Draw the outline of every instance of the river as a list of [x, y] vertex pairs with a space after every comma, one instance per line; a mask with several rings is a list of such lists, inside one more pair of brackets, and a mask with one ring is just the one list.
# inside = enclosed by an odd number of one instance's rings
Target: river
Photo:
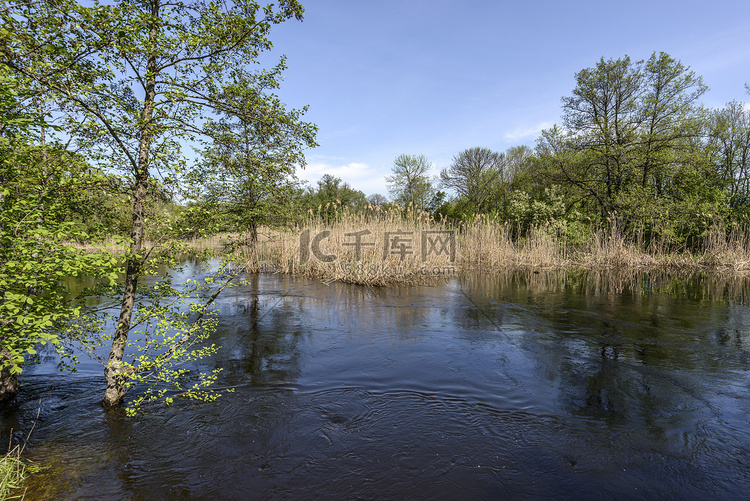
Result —
[[23, 372], [21, 395], [0, 414], [3, 436], [25, 437], [38, 411], [40, 415], [25, 450], [38, 469], [28, 480], [27, 499], [644, 499], [744, 499], [750, 491], [750, 318], [744, 281], [718, 286], [706, 277], [688, 280], [643, 278], [623, 280], [527, 272], [457, 277], [437, 286], [372, 288], [267, 274], [251, 275], [249, 285], [227, 290], [216, 301], [221, 325], [210, 341], [223, 346], [202, 368], [223, 367], [216, 386], [236, 389], [212, 403], [181, 401], [134, 418], [106, 411], [100, 405], [104, 384], [100, 365], [83, 361], [74, 375], [57, 373], [53, 357]]

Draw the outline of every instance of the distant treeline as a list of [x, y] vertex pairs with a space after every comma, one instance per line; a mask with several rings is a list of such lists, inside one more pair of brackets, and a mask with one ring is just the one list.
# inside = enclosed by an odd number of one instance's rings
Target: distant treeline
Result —
[[[576, 85], [569, 96], [563, 97], [561, 123], [541, 132], [534, 147], [519, 145], [500, 152], [479, 146], [459, 152], [437, 178], [430, 177], [431, 162], [423, 155], [401, 155], [394, 160], [392, 175], [386, 178], [390, 196], [375, 194], [370, 196], [329, 174], [312, 187], [296, 179], [290, 166], [271, 168], [262, 162], [283, 162], [284, 156], [258, 156], [261, 145], [239, 148], [219, 139], [196, 160], [196, 167], [184, 178], [190, 189], [175, 190], [173, 184], [152, 181], [148, 192], [146, 233], [149, 239], [186, 238], [223, 232], [257, 233], [259, 226], [281, 227], [296, 225], [311, 212], [328, 218], [340, 207], [363, 208], [393, 204], [408, 206], [454, 222], [466, 221], [480, 214], [511, 223], [520, 237], [531, 227], [546, 223], [571, 243], [584, 242], [592, 228], [614, 223], [626, 234], [638, 233], [645, 244], [657, 239], [680, 247], [696, 245], [718, 221], [726, 228], [747, 222], [750, 211], [750, 106], [735, 100], [720, 109], [706, 109], [699, 99], [708, 90], [701, 77], [666, 53], [654, 53], [648, 60], [604, 59], [575, 74]], [[127, 181], [87, 160], [85, 155], [68, 152], [59, 144], [45, 143], [32, 137], [22, 151], [29, 163], [24, 175], [34, 180], [33, 162], [65, 158], [67, 175], [77, 178], [75, 193], [65, 197], [65, 208], [55, 216], [74, 225], [84, 235], [129, 235], [132, 222], [132, 195]], [[239, 138], [248, 131], [227, 130]], [[83, 171], [92, 182], [81, 182]]]
[[[747, 222], [750, 211], [750, 107], [736, 100], [719, 109], [706, 109], [699, 101], [707, 89], [701, 77], [665, 53], [655, 53], [647, 61], [633, 61], [629, 58], [602, 60], [575, 74], [576, 84], [570, 95], [563, 98], [561, 123], [541, 132], [535, 147], [517, 146], [500, 153], [479, 146], [457, 153], [437, 179], [429, 177], [430, 161], [423, 155], [402, 155], [395, 159], [392, 175], [387, 178], [390, 199], [380, 194], [369, 196], [328, 174], [314, 187], [305, 187], [289, 176], [277, 180], [271, 190], [269, 181], [260, 181], [247, 171], [203, 188], [200, 194], [188, 203], [165, 205], [163, 196], [158, 207], [171, 211], [174, 226], [186, 234], [215, 231], [254, 231], [260, 225], [292, 225], [310, 211], [324, 215], [334, 212], [334, 204], [355, 208], [392, 203], [415, 208], [454, 221], [464, 221], [481, 214], [513, 223], [519, 235], [540, 224], [548, 224], [572, 243], [584, 241], [591, 227], [615, 223], [626, 234], [638, 233], [646, 245], [655, 239], [677, 246], [696, 246], [718, 221], [726, 228]], [[102, 214], [97, 221], [108, 221]]]

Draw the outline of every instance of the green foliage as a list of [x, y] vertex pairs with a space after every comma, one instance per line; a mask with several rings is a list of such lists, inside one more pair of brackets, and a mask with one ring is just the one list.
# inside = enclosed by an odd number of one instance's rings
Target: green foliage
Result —
[[[160, 402], [169, 406], [177, 397], [208, 401], [214, 400], [222, 394], [211, 389], [220, 369], [207, 373], [196, 370], [200, 361], [216, 353], [219, 347], [207, 342], [217, 325], [216, 311], [210, 308], [214, 300], [237, 277], [226, 265], [202, 281], [190, 279], [176, 286], [169, 275], [162, 276], [155, 284], [139, 286], [132, 326], [126, 344], [128, 353], [122, 363], [124, 395], [132, 391], [137, 395], [126, 403], [126, 414], [133, 416], [145, 410], [147, 406]], [[107, 361], [98, 354], [113, 341], [112, 325], [117, 322], [118, 312], [115, 308], [104, 312], [85, 313], [69, 324], [63, 337], [64, 353], [69, 359], [76, 352], [86, 353], [106, 367]], [[112, 295], [112, 290], [101, 290], [107, 297]]]
[[707, 90], [701, 78], [684, 65], [665, 53], [655, 53], [646, 61], [633, 62], [628, 58], [601, 60], [593, 67], [578, 72], [572, 95], [563, 99], [563, 126], [542, 131], [531, 164], [539, 179], [523, 186], [524, 195], [514, 192], [511, 208], [512, 216], [528, 224], [545, 212], [543, 206], [551, 201], [546, 189], [556, 185], [565, 209], [565, 219], [568, 223], [590, 221], [596, 225], [608, 225], [614, 218], [619, 228], [647, 245], [655, 241], [663, 246], [696, 248], [718, 220], [736, 220], [748, 200], [747, 152], [747, 114], [741, 103], [730, 103], [724, 110], [709, 113], [698, 105], [698, 100]]
[[[84, 4], [68, 0], [53, 2], [26, 3], [2, 2], [0, 13], [3, 24], [3, 50], [0, 54], [0, 65], [42, 97], [64, 125], [63, 136], [94, 165], [107, 172], [120, 174], [124, 193], [131, 199], [130, 249], [126, 256], [126, 272], [120, 313], [105, 370], [107, 382], [104, 404], [109, 407], [119, 405], [132, 375], [124, 357], [136, 299], [138, 282], [153, 255], [145, 246], [146, 236], [164, 239], [174, 232], [166, 199], [188, 196], [182, 189], [189, 184], [191, 171], [183, 149], [203, 138], [220, 145], [241, 144], [229, 138], [238, 119], [244, 133], [252, 129], [252, 147], [241, 151], [252, 169], [282, 165], [287, 169], [297, 153], [296, 143], [275, 143], [293, 127], [302, 128], [294, 133], [310, 144], [314, 127], [299, 122], [300, 112], [285, 112], [278, 100], [262, 91], [275, 85], [275, 73], [250, 70], [260, 54], [273, 46], [268, 38], [272, 26], [291, 19], [302, 20], [303, 8], [296, 0], [286, 0], [262, 6], [253, 1], [163, 2], [159, 0]], [[261, 151], [266, 157], [256, 158]]]
[[524, 237], [531, 228], [546, 227], [572, 244], [584, 244], [593, 228], [614, 226], [645, 246], [655, 242], [662, 248], [688, 247], [699, 250], [707, 235], [726, 222], [743, 220], [750, 211], [750, 177], [748, 168], [750, 156], [750, 115], [743, 103], [729, 103], [725, 109], [709, 113], [697, 103], [707, 89], [699, 75], [664, 52], [654, 54], [646, 61], [634, 62], [629, 58], [601, 60], [593, 67], [578, 71], [572, 95], [563, 99], [562, 125], [543, 131], [534, 150], [517, 146], [500, 154], [481, 148], [466, 150], [455, 157], [451, 166], [440, 174], [445, 187], [454, 190], [455, 198], [438, 206], [437, 213], [460, 221], [482, 213], [510, 222], [516, 237]]
[[750, 113], [745, 104], [737, 101], [731, 101], [723, 109], [714, 111], [710, 118], [709, 137], [707, 152], [719, 178], [726, 188], [729, 205], [733, 211], [744, 214], [750, 211]]
[[543, 196], [533, 197], [527, 192], [518, 189], [511, 194], [508, 212], [512, 230], [520, 236], [524, 235], [533, 227], [545, 227], [558, 236], [564, 238], [567, 243], [575, 245], [581, 245], [587, 242], [590, 231], [589, 225], [584, 221], [582, 215], [577, 210], [567, 211], [565, 197], [559, 186], [545, 187]]
[[317, 189], [310, 188], [300, 197], [299, 206], [306, 211], [311, 211], [319, 215], [326, 221], [332, 220], [338, 212], [338, 208], [345, 207], [360, 208], [367, 205], [367, 199], [363, 192], [351, 188], [348, 183], [343, 182], [341, 179], [326, 173], [317, 183]]
[[442, 170], [440, 174], [441, 184], [444, 188], [451, 189], [456, 193], [457, 197], [463, 200], [472, 207], [474, 213], [481, 213], [490, 209], [488, 203], [497, 189], [497, 184], [503, 180], [505, 164], [504, 155], [485, 148], [475, 147], [463, 151], [454, 157], [450, 167]]
[[283, 60], [274, 70], [256, 75], [241, 74], [234, 76], [237, 80], [223, 89], [222, 98], [234, 104], [234, 111], [225, 111], [222, 119], [212, 125], [213, 144], [203, 152], [203, 163], [192, 174], [197, 185], [204, 187], [196, 205], [201, 207], [190, 207], [210, 217], [211, 225], [203, 224], [195, 226], [220, 231], [248, 232], [254, 241], [258, 225], [277, 226], [290, 220], [293, 207], [290, 202], [299, 184], [295, 176], [295, 167], [305, 165], [304, 148], [317, 146], [314, 139], [318, 127], [300, 120], [306, 109], [287, 111], [277, 97], [265, 91], [279, 87], [285, 65]]
[[604, 216], [613, 212], [628, 213], [637, 209], [638, 203], [630, 194], [637, 186], [642, 197], [664, 199], [672, 178], [681, 169], [689, 165], [694, 151], [701, 148], [695, 140], [700, 135], [701, 113], [696, 106], [697, 99], [707, 90], [701, 79], [686, 67], [666, 54], [655, 52], [647, 62], [633, 62], [628, 58], [600, 60], [595, 67], [582, 70], [576, 74], [576, 85], [571, 96], [563, 98], [563, 130], [555, 128], [544, 132], [539, 143], [538, 152], [544, 163], [547, 176], [556, 183], [576, 190], [572, 195]]
[[[113, 281], [117, 279], [118, 259], [107, 253], [87, 254], [73, 248], [67, 242], [74, 240], [87, 240], [90, 236], [75, 230], [75, 224], [65, 220], [72, 209], [80, 202], [80, 191], [102, 181], [105, 177], [85, 165], [80, 159], [58, 147], [33, 145], [36, 130], [45, 125], [19, 112], [2, 114], [4, 136], [0, 138], [0, 348], [2, 352], [0, 368], [4, 376], [16, 378], [30, 354], [35, 356], [37, 344], [60, 344], [59, 330], [69, 319], [79, 315], [80, 307], [66, 299], [67, 291], [61, 279], [84, 275]], [[2, 104], [8, 109], [18, 106], [19, 96], [7, 86], [1, 86]]]
[[21, 448], [16, 446], [0, 458], [0, 500], [24, 499], [21, 490], [24, 481], [27, 476], [27, 470], [25, 462], [21, 457]]
[[393, 201], [405, 207], [409, 205], [420, 211], [430, 211], [431, 206], [440, 205], [434, 198], [436, 194], [428, 173], [432, 165], [424, 155], [410, 155], [402, 154], [395, 159], [392, 169], [392, 175], [385, 178]]
[[470, 218], [477, 214], [491, 214], [504, 220], [514, 217], [510, 213], [511, 197], [514, 191], [523, 190], [529, 192], [543, 190], [538, 178], [532, 174], [534, 153], [528, 146], [515, 146], [501, 153], [494, 152], [485, 148], [473, 148], [465, 150], [455, 157], [450, 167], [442, 171], [440, 175], [442, 187], [454, 190], [455, 196], [451, 204], [442, 206], [438, 212], [454, 219], [463, 219]]

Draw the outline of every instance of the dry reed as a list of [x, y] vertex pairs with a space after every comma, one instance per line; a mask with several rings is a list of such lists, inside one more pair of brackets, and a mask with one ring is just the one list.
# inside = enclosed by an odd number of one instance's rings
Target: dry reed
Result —
[[[337, 281], [374, 285], [429, 282], [468, 271], [525, 269], [540, 270], [571, 269], [602, 270], [706, 270], [737, 273], [750, 272], [750, 228], [734, 224], [728, 228], [716, 220], [694, 249], [675, 249], [664, 236], [646, 241], [643, 231], [625, 232], [611, 219], [606, 226], [591, 227], [583, 243], [572, 245], [554, 221], [532, 226], [524, 231], [510, 223], [483, 215], [458, 223], [450, 223], [410, 207], [390, 206], [372, 206], [356, 210], [334, 203], [311, 212], [295, 227], [281, 229], [259, 228], [256, 241], [250, 242], [246, 236], [235, 233], [195, 239], [180, 242], [181, 248], [192, 253], [231, 253], [234, 260], [244, 263], [249, 271], [273, 271], [319, 278], [325, 281]], [[88, 250], [125, 251], [110, 241], [108, 247], [75, 245]]]
[[[395, 206], [385, 210], [376, 205], [356, 212], [335, 203], [334, 209], [320, 207], [317, 212], [311, 211], [301, 224], [293, 229], [280, 230], [261, 239], [254, 245], [240, 250], [239, 258], [247, 264], [250, 271], [258, 271], [271, 269], [277, 272], [299, 274], [324, 280], [375, 285], [385, 285], [393, 283], [420, 283], [455, 274], [455, 266], [451, 244], [454, 233], [446, 224], [421, 211]], [[435, 246], [429, 253], [425, 245]]]
[[[516, 237], [521, 232], [509, 223], [481, 215], [472, 220], [453, 225], [410, 207], [391, 206], [385, 209], [375, 206], [356, 211], [336, 205], [312, 211], [296, 228], [276, 231], [266, 230], [255, 246], [242, 248], [236, 258], [246, 262], [250, 271], [271, 271], [303, 275], [324, 280], [376, 285], [395, 283], [420, 283], [469, 271], [526, 269], [533, 270], [581, 269], [588, 270], [705, 270], [738, 273], [750, 270], [750, 232], [736, 225], [729, 230], [716, 223], [702, 240], [700, 252], [671, 249], [664, 240], [646, 243], [642, 233], [627, 235], [615, 224], [591, 229], [585, 243], [571, 246], [556, 227], [549, 223], [531, 226], [522, 237]], [[433, 245], [428, 238], [448, 239], [450, 235], [454, 253], [423, 252], [423, 247]], [[406, 249], [402, 252], [392, 244], [395, 234], [404, 237], [398, 242]], [[362, 245], [355, 245], [358, 237]]]

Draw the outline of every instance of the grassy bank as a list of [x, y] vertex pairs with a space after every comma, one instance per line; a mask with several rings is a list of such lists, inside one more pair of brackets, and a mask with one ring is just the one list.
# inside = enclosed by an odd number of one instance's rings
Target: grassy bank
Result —
[[591, 229], [582, 243], [573, 244], [552, 224], [532, 226], [519, 238], [519, 229], [510, 224], [482, 216], [459, 224], [450, 224], [424, 213], [402, 208], [381, 209], [377, 207], [355, 212], [338, 207], [334, 210], [311, 212], [297, 228], [283, 231], [264, 230], [255, 246], [238, 247], [239, 258], [255, 271], [272, 271], [316, 277], [326, 281], [339, 281], [375, 285], [395, 283], [418, 283], [471, 271], [584, 269], [589, 270], [652, 270], [713, 271], [740, 273], [750, 271], [750, 230], [736, 225], [728, 229], [718, 222], [695, 245], [699, 250], [678, 247], [663, 240], [645, 241], [642, 232], [627, 236], [616, 224]]
[[[374, 285], [386, 285], [394, 283], [422, 283], [475, 271], [489, 272], [504, 270], [648, 270], [713, 271], [738, 274], [750, 272], [750, 227], [734, 224], [727, 227], [720, 221], [714, 222], [701, 237], [681, 246], [664, 238], [646, 239], [642, 231], [624, 232], [615, 222], [604, 226], [590, 226], [573, 240], [553, 221], [522, 229], [511, 223], [483, 216], [457, 223], [435, 218], [426, 213], [396, 206], [384, 209], [376, 205], [354, 211], [334, 204], [308, 213], [296, 227], [284, 229], [259, 228], [257, 242], [252, 243], [242, 234], [226, 234], [177, 242], [152, 242], [156, 249], [170, 247], [184, 253], [233, 254], [233, 259], [246, 265], [249, 271], [270, 271], [308, 276], [324, 280]], [[121, 252], [126, 248], [113, 242], [102, 250]], [[102, 246], [76, 246], [88, 250], [99, 250]]]

